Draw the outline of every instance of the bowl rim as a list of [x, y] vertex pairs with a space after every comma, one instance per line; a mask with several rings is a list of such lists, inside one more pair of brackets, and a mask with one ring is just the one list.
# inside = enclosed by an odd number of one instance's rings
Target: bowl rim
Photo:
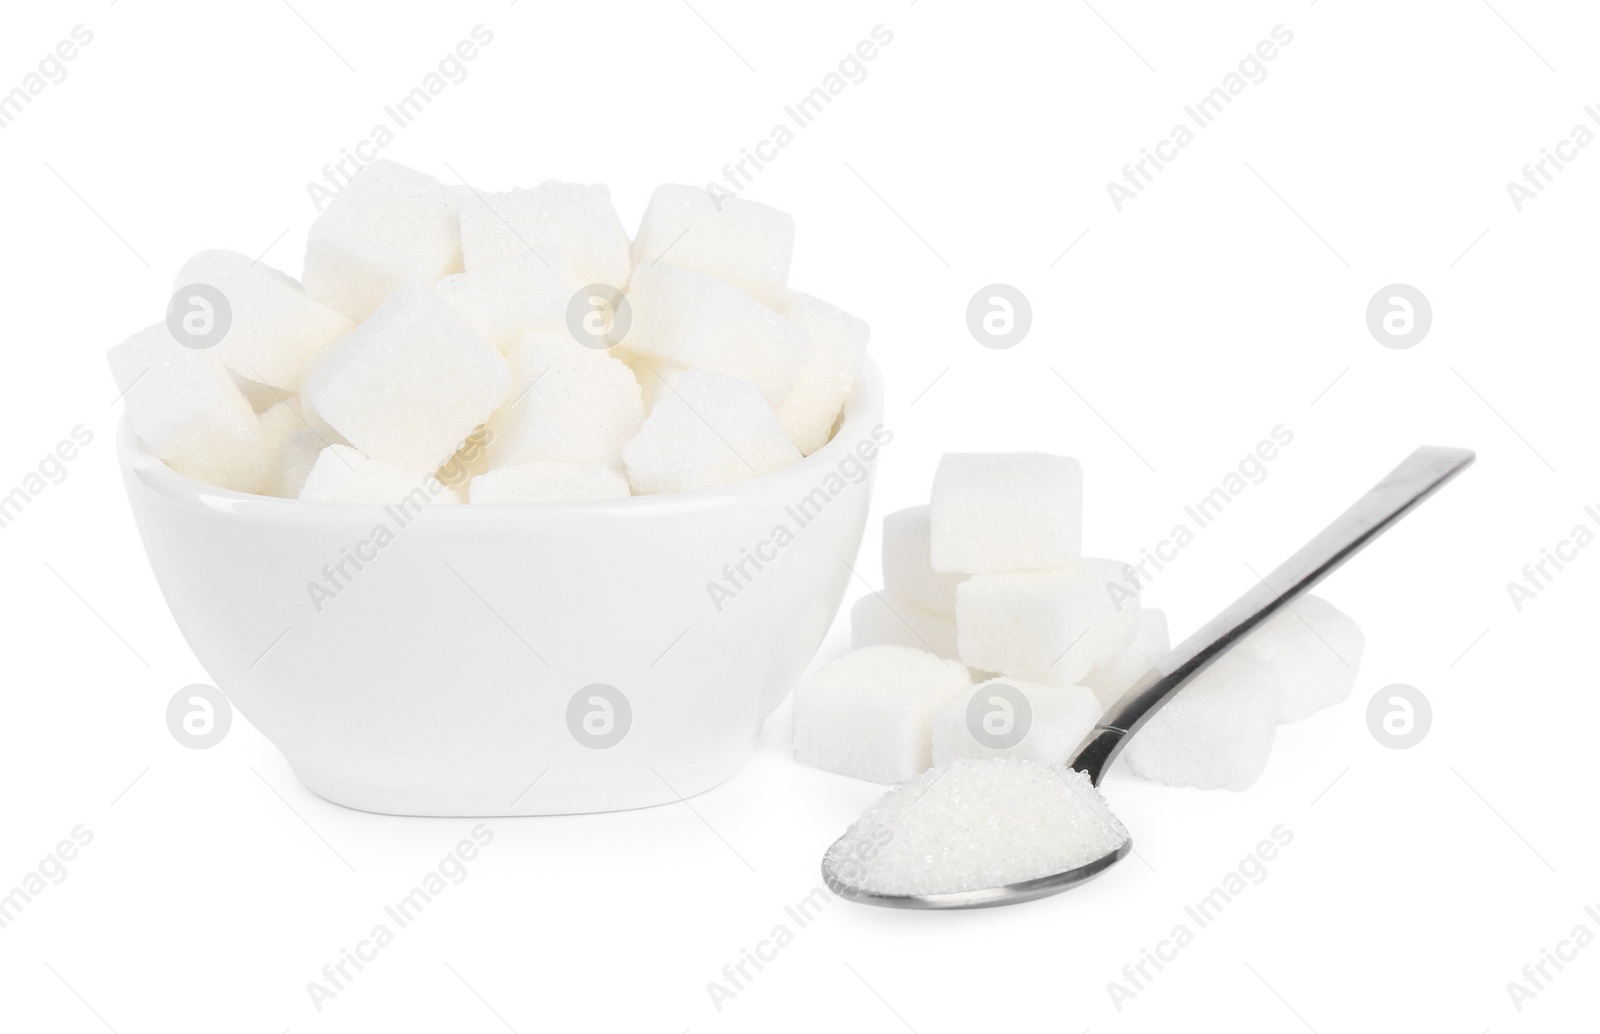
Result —
[[[824, 468], [832, 467], [875, 429], [867, 424], [881, 425], [885, 394], [882, 372], [870, 356], [865, 356], [843, 407], [843, 418], [827, 443], [797, 463], [723, 485], [689, 491], [630, 496], [616, 499], [546, 503], [500, 503], [426, 507], [433, 520], [472, 519], [451, 517], [458, 511], [488, 511], [492, 513], [600, 513], [629, 516], [651, 513], [698, 511], [734, 505], [768, 485], [791, 480], [814, 470], [819, 478]], [[383, 504], [323, 503], [243, 492], [208, 484], [177, 472], [149, 450], [137, 437], [125, 406], [117, 424], [116, 453], [120, 468], [169, 499], [224, 512], [248, 511], [265, 514], [364, 513], [377, 515], [387, 511]]]

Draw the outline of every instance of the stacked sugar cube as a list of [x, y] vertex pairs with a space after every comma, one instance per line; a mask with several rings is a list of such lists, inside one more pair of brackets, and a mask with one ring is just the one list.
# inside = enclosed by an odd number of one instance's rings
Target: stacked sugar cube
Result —
[[[794, 694], [794, 735], [797, 760], [877, 782], [900, 782], [961, 758], [1007, 758], [1064, 765], [1107, 710], [1170, 651], [1165, 615], [1112, 588], [1127, 584], [1122, 562], [1082, 556], [1082, 469], [1073, 459], [1037, 453], [945, 455], [936, 473], [929, 504], [891, 513], [883, 521], [883, 591], [867, 594], [852, 608], [852, 651], [801, 682]], [[1363, 642], [1355, 623], [1319, 598], [1307, 596], [1265, 623], [1171, 700], [1125, 747], [1132, 772], [1175, 785], [1244, 789], [1262, 772], [1278, 722], [1297, 720], [1349, 696]]]
[[[232, 315], [227, 331], [213, 347], [192, 347], [159, 323], [111, 350], [109, 360], [135, 432], [149, 450], [178, 472], [227, 489], [344, 504], [560, 502], [708, 488], [793, 464], [826, 444], [860, 370], [869, 331], [865, 322], [787, 286], [794, 234], [790, 215], [744, 199], [715, 200], [699, 188], [667, 185], [656, 190], [631, 241], [604, 186], [552, 182], [497, 194], [446, 186], [426, 174], [381, 159], [363, 168], [310, 227], [301, 281], [230, 251], [202, 251], [178, 272], [176, 290], [200, 284], [220, 293]], [[628, 317], [590, 334], [589, 300], [624, 294]]]

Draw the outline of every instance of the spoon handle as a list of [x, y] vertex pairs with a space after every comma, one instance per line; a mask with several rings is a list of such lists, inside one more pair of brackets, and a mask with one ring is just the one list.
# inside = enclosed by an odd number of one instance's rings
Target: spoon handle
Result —
[[1086, 773], [1097, 786], [1124, 743], [1181, 688], [1256, 627], [1390, 527], [1414, 507], [1474, 461], [1475, 453], [1466, 449], [1421, 446], [1307, 544], [1170, 653], [1136, 683], [1109, 710], [1077, 750], [1069, 765]]

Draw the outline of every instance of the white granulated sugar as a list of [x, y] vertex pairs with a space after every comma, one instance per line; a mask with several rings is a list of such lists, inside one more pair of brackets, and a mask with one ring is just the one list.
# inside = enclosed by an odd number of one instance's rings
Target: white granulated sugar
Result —
[[[1103, 711], [1090, 688], [1080, 685], [1055, 687], [1002, 677], [982, 682], [971, 690], [947, 701], [934, 712], [932, 731], [933, 765], [943, 766], [958, 758], [1011, 757], [1048, 764], [1066, 764], [1098, 721]], [[1014, 694], [1019, 694], [1026, 705], [1026, 712], [1017, 704]], [[1020, 734], [1022, 739], [1006, 746], [1009, 738]], [[997, 738], [984, 743], [979, 734]], [[974, 712], [980, 716], [974, 729]]]
[[381, 158], [364, 167], [309, 227], [303, 279], [306, 295], [358, 322], [372, 313], [402, 284], [413, 279], [429, 284], [461, 269], [461, 240], [454, 211], [442, 185], [431, 176]]
[[756, 386], [770, 405], [778, 406], [793, 388], [811, 345], [806, 331], [726, 281], [694, 271], [662, 264], [637, 268], [627, 296], [631, 312], [630, 328], [620, 343], [631, 352], [745, 380]]
[[788, 276], [795, 235], [793, 216], [769, 206], [740, 198], [722, 198], [719, 204], [705, 188], [668, 184], [658, 187], [650, 198], [631, 249], [635, 267], [667, 263], [726, 279], [761, 301], [775, 305], [783, 295]]
[[552, 246], [541, 246], [485, 267], [445, 277], [434, 287], [440, 296], [504, 354], [529, 331], [565, 331], [569, 301], [581, 286], [563, 254]]
[[884, 644], [899, 645], [932, 652], [942, 657], [957, 660], [956, 629], [954, 618], [925, 611], [912, 602], [886, 591], [882, 594], [870, 593], [857, 601], [851, 609], [851, 649]]
[[951, 454], [943, 456], [933, 480], [930, 511], [931, 561], [935, 571], [974, 573], [1049, 569], [1069, 566], [1080, 558], [1083, 497], [1082, 468], [1075, 459], [1041, 453]]
[[192, 256], [175, 277], [174, 292], [195, 284], [206, 284], [221, 292], [229, 306], [229, 330], [214, 350], [226, 366], [243, 378], [289, 392], [298, 391], [299, 377], [309, 358], [338, 341], [355, 329], [354, 321], [305, 295], [298, 283], [286, 275], [247, 256], [215, 249]]
[[1123, 563], [1087, 557], [1068, 568], [974, 575], [958, 585], [956, 613], [960, 656], [972, 667], [1054, 685], [1076, 685], [1096, 667], [1110, 660], [1134, 638], [1138, 619], [1137, 599], [1112, 600], [1106, 588], [1108, 582], [1122, 580]]
[[1071, 871], [1116, 853], [1130, 837], [1083, 772], [1018, 759], [959, 759], [946, 768], [933, 769], [892, 790], [870, 806], [829, 851], [824, 865], [846, 886], [884, 895], [944, 894], [1006, 886]]
[[134, 431], [146, 448], [178, 473], [215, 486], [245, 492], [260, 492], [269, 488], [275, 479], [274, 452], [250, 403], [213, 349], [195, 350], [176, 343], [164, 323], [143, 330], [109, 351], [108, 361]]
[[306, 395], [313, 409], [365, 455], [405, 470], [435, 470], [507, 399], [511, 379], [505, 358], [428, 286], [415, 282], [402, 287], [323, 360], [309, 378]]
[[659, 399], [638, 433], [622, 447], [621, 456], [634, 494], [645, 494], [703, 489], [733, 482], [797, 463], [801, 458], [775, 414], [753, 385], [737, 379], [692, 368], [672, 379], [668, 395]]
[[478, 192], [460, 200], [459, 219], [464, 268], [469, 272], [484, 269], [544, 245], [560, 249], [583, 286], [602, 283], [621, 291], [628, 283], [630, 271], [629, 238], [612, 204], [609, 187], [549, 180], [534, 188], [499, 192]]
[[1084, 677], [1083, 683], [1093, 690], [1103, 707], [1109, 707], [1124, 695], [1133, 684], [1152, 669], [1170, 650], [1166, 615], [1158, 609], [1140, 609], [1138, 626], [1132, 641], [1110, 659], [1097, 666]]
[[353, 447], [335, 444], [322, 449], [306, 478], [298, 498], [305, 502], [372, 505], [404, 504], [410, 507], [459, 504], [459, 497], [426, 471], [408, 470], [368, 458]]
[[954, 618], [956, 602], [956, 587], [966, 575], [933, 572], [930, 561], [929, 506], [923, 505], [904, 509], [888, 514], [883, 520], [882, 568], [886, 592], [910, 601], [931, 613]]
[[638, 433], [644, 418], [640, 387], [629, 367], [606, 352], [585, 347], [564, 331], [531, 333], [513, 346], [508, 356], [512, 382], [506, 403], [490, 420], [489, 467], [539, 461], [620, 466], [623, 445]]
[[891, 645], [878, 645], [851, 652], [828, 663], [796, 685], [793, 698], [793, 734], [796, 761], [832, 772], [883, 783], [898, 782], [916, 776], [931, 764], [931, 715], [936, 706], [971, 685], [966, 667], [923, 650]]
[[530, 463], [500, 467], [474, 478], [469, 486], [469, 502], [474, 503], [546, 503], [609, 500], [629, 497], [630, 493], [626, 479], [614, 469], [606, 466], [535, 461]]
[[776, 410], [802, 455], [810, 455], [826, 443], [859, 372], [871, 330], [865, 322], [816, 298], [791, 291], [778, 309], [784, 317], [807, 333], [811, 343], [791, 389]]

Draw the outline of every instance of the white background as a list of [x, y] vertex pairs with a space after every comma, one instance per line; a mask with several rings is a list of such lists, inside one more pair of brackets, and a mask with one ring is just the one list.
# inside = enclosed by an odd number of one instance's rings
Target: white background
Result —
[[[1545, 0], [1192, 4], [808, 3], [783, 8], [709, 0], [644, 4], [123, 3], [7, 6], [0, 38], [0, 87], [11, 87], [79, 23], [95, 40], [0, 136], [6, 336], [0, 491], [8, 491], [80, 422], [95, 441], [0, 537], [5, 638], [0, 889], [22, 878], [78, 823], [95, 839], [0, 936], [0, 1027], [21, 1031], [528, 1031], [1047, 1030], [1570, 1030], [1595, 1013], [1600, 947], [1587, 948], [1518, 1013], [1505, 986], [1600, 904], [1592, 758], [1600, 709], [1582, 651], [1593, 638], [1600, 550], [1587, 550], [1518, 613], [1505, 586], [1600, 503], [1592, 450], [1598, 147], [1589, 147], [1518, 213], [1504, 187], [1600, 103], [1594, 12]], [[1326, 584], [1325, 594], [1362, 623], [1368, 646], [1351, 700], [1281, 732], [1266, 775], [1246, 793], [1178, 791], [1113, 771], [1104, 789], [1141, 854], [1078, 891], [1008, 910], [905, 914], [835, 902], [719, 1013], [705, 988], [817, 884], [819, 853], [881, 789], [793, 763], [786, 706], [767, 723], [758, 755], [735, 779], [691, 802], [626, 814], [490, 821], [495, 840], [455, 885], [319, 1015], [305, 988], [450, 849], [473, 823], [361, 815], [313, 798], [246, 721], [212, 750], [186, 750], [166, 730], [163, 710], [176, 688], [206, 679], [165, 610], [134, 531], [114, 466], [108, 347], [161, 317], [174, 271], [196, 249], [230, 247], [295, 273], [312, 207], [304, 189], [479, 23], [495, 33], [463, 83], [451, 87], [384, 153], [453, 181], [502, 188], [552, 178], [606, 182], [631, 227], [655, 183], [713, 180], [879, 23], [895, 35], [868, 69], [759, 176], [747, 195], [794, 212], [799, 230], [792, 282], [870, 320], [897, 441], [884, 453], [860, 571], [876, 571], [878, 515], [921, 500], [943, 450], [1041, 449], [1079, 456], [1087, 471], [1086, 549], [1136, 559], [1278, 423], [1295, 441], [1148, 590], [1181, 637], [1230, 600], [1420, 442], [1475, 447], [1479, 464]], [[1295, 36], [1253, 84], [1120, 214], [1104, 189], [1280, 23]], [[1279, 823], [1295, 838], [1253, 885], [1119, 1013], [1105, 989]], [[964, 326], [967, 299], [994, 281], [1017, 285], [1034, 304], [1030, 336], [1009, 351], [979, 348]], [[1433, 303], [1432, 331], [1409, 351], [1381, 347], [1365, 328], [1367, 300], [1395, 281], [1417, 286]], [[1418, 747], [1391, 751], [1367, 732], [1366, 701], [1396, 681], [1427, 694], [1435, 725]], [[820, 656], [844, 649], [841, 621]]]

